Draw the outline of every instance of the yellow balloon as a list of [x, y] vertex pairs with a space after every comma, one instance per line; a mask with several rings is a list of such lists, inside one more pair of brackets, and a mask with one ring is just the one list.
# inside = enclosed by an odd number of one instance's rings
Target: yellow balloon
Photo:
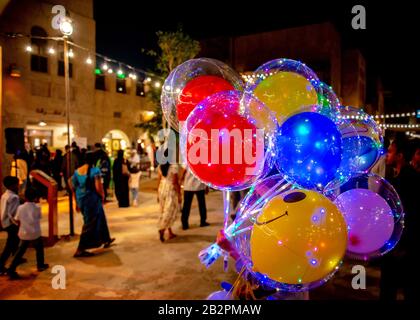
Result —
[[278, 282], [295, 285], [306, 284], [323, 279], [338, 267], [345, 253], [347, 244], [347, 230], [345, 221], [340, 211], [331, 201], [321, 194], [314, 191], [304, 190], [291, 190], [273, 198], [263, 208], [254, 225], [251, 235], [250, 244], [251, 256], [253, 264], [253, 271], [261, 273]]
[[318, 104], [318, 95], [312, 84], [303, 76], [293, 72], [282, 71], [266, 78], [259, 83], [254, 90], [254, 94], [272, 110], [276, 114], [277, 118], [280, 123], [284, 121], [289, 116], [300, 111], [307, 106]]

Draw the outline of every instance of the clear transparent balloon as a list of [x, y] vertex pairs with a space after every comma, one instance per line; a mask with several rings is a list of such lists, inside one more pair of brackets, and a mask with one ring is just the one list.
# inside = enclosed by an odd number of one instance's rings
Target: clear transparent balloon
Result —
[[[335, 113], [337, 100], [333, 91], [320, 81], [315, 72], [303, 63], [299, 61], [288, 59], [275, 59], [262, 65], [255, 70], [252, 78], [247, 82], [245, 91], [253, 94], [266, 104], [275, 113], [280, 125], [291, 115], [307, 110], [308, 106], [312, 106], [313, 112], [317, 112], [329, 116]], [[323, 91], [326, 97], [324, 99]]]
[[[276, 142], [278, 127], [277, 120], [268, 108], [256, 98], [239, 91], [224, 91], [213, 95], [200, 102], [188, 117], [182, 132], [182, 140], [186, 145], [187, 163], [193, 174], [202, 182], [213, 188], [221, 190], [242, 190], [251, 186], [254, 182], [268, 174], [273, 169], [276, 153]], [[205, 146], [198, 153], [194, 152], [198, 146]]]
[[[279, 145], [279, 154], [277, 158], [276, 167], [290, 181], [308, 189], [322, 190], [330, 181], [337, 179], [343, 183], [349, 179], [355, 172], [359, 172], [360, 164], [359, 158], [353, 155], [361, 154], [363, 146], [358, 132], [357, 125], [339, 113], [338, 101], [325, 107], [317, 105], [302, 108], [300, 112], [294, 114], [287, 119], [280, 128], [278, 141]], [[304, 112], [311, 118], [320, 118], [312, 120], [308, 118], [300, 119], [312, 125], [308, 127], [312, 132], [303, 132], [304, 122], [300, 123], [297, 119], [303, 117]], [[335, 95], [331, 90], [330, 94]], [[335, 98], [330, 98], [332, 102]], [[289, 122], [294, 122], [293, 126]]]
[[340, 113], [340, 102], [337, 96], [333, 90], [332, 87], [320, 81], [319, 88], [320, 86], [320, 92], [318, 98], [318, 108], [317, 112], [326, 115], [330, 118], [335, 119], [339, 117]]
[[342, 106], [340, 109], [340, 115], [348, 124], [351, 130], [346, 130], [342, 137], [343, 147], [343, 159], [346, 159], [349, 166], [348, 170], [355, 172], [367, 172], [373, 167], [383, 153], [383, 140], [382, 131], [372, 117], [360, 109], [348, 106]]
[[347, 225], [349, 238], [348, 243], [347, 255], [352, 258], [366, 261], [375, 258], [382, 256], [392, 250], [397, 244], [401, 237], [404, 225], [404, 213], [401, 201], [398, 194], [389, 182], [377, 175], [372, 173], [358, 173], [344, 183], [337, 181], [331, 182], [325, 189], [324, 194], [335, 203], [342, 213], [345, 218]]
[[302, 112], [295, 114], [287, 119], [280, 128], [279, 135], [277, 140], [278, 146], [278, 154], [276, 164], [278, 170], [284, 175], [288, 177], [289, 181], [296, 183], [304, 188], [320, 190], [327, 184], [336, 177], [339, 172], [342, 156], [341, 135], [335, 119], [331, 119], [324, 115], [314, 112], [310, 108], [311, 112]]
[[[300, 193], [300, 189], [283, 178], [282, 174], [277, 174], [260, 180], [253, 185], [245, 197], [240, 203], [236, 214], [236, 218], [232, 225], [227, 229], [227, 233], [231, 234], [231, 238], [236, 249], [240, 255], [246, 272], [244, 276], [259, 284], [264, 287], [277, 289], [286, 292], [298, 292], [305, 291], [320, 286], [329, 280], [338, 269], [341, 262], [337, 260], [333, 268], [321, 278], [305, 283], [290, 283], [282, 282], [272, 279], [266, 274], [260, 273], [255, 271], [253, 258], [251, 250], [251, 240], [255, 226], [262, 228], [257, 224], [257, 220], [261, 215], [265, 207], [272, 199], [289, 194]], [[263, 229], [268, 235], [272, 235], [276, 241], [281, 242], [276, 237], [276, 231], [267, 224]], [[267, 252], [268, 256], [275, 258], [275, 252]], [[288, 268], [295, 268], [291, 264]], [[313, 261], [312, 258], [307, 261]], [[282, 267], [278, 269], [281, 272]], [[292, 247], [295, 244], [291, 243]]]
[[166, 79], [162, 88], [161, 100], [161, 104], [164, 116], [172, 128], [177, 131], [181, 131], [179, 128], [181, 122], [185, 121], [190, 111], [192, 111], [197, 104], [201, 100], [214, 93], [225, 90], [243, 90], [244, 84], [239, 74], [227, 65], [220, 61], [213, 59], [203, 58], [189, 60], [176, 67], [169, 75]]
[[342, 152], [340, 166], [335, 176], [336, 179], [342, 183], [346, 182], [349, 179], [356, 173], [359, 172], [359, 165], [360, 161], [355, 155], [361, 154], [362, 150], [362, 143], [359, 136], [358, 131], [354, 124], [348, 119], [342, 117], [339, 114], [336, 119], [336, 123], [337, 127], [341, 134], [341, 146]]

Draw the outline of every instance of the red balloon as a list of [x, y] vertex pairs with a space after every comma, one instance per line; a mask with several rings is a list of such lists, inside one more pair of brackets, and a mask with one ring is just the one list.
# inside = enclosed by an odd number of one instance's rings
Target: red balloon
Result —
[[[187, 147], [187, 160], [189, 167], [196, 176], [205, 183], [209, 184], [218, 189], [232, 189], [248, 183], [255, 178], [255, 173], [258, 171], [263, 155], [257, 157], [257, 136], [256, 138], [257, 127], [248, 119], [242, 116], [239, 112], [239, 102], [237, 94], [234, 99], [223, 99], [218, 101], [214, 104], [207, 108], [201, 105], [197, 108], [203, 108], [198, 112], [199, 116], [194, 115], [194, 123], [190, 124], [190, 119], [188, 124]], [[203, 104], [212, 99], [210, 96]], [[194, 113], [199, 110], [195, 109]]]
[[178, 98], [177, 109], [177, 115], [179, 121], [185, 121], [190, 113], [196, 106], [200, 102], [209, 96], [213, 94], [218, 92], [225, 91], [234, 90], [233, 85], [221, 77], [209, 75], [202, 75], [204, 76], [199, 76], [193, 79], [187, 83]]

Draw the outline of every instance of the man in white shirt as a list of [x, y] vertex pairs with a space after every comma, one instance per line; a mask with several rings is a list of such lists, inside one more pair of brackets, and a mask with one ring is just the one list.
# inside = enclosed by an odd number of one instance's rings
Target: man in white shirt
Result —
[[184, 200], [181, 219], [183, 231], [189, 228], [188, 218], [189, 218], [192, 201], [195, 193], [197, 197], [199, 207], [200, 219], [200, 227], [210, 226], [210, 224], [206, 222], [207, 217], [207, 213], [205, 200], [205, 196], [208, 192], [208, 187], [193, 175], [191, 171], [187, 168], [184, 172], [183, 176], [184, 182]]
[[16, 269], [20, 260], [23, 256], [31, 243], [36, 250], [37, 267], [38, 271], [44, 271], [50, 266], [44, 263], [44, 252], [43, 241], [41, 235], [41, 227], [40, 223], [41, 219], [41, 208], [36, 204], [38, 197], [36, 190], [32, 188], [27, 189], [25, 194], [26, 202], [18, 207], [15, 219], [19, 224], [19, 230], [18, 235], [21, 241], [17, 252], [7, 272], [11, 279], [18, 279], [21, 277], [16, 273]]
[[14, 220], [20, 201], [18, 195], [19, 183], [19, 179], [15, 177], [11, 176], [6, 176], [3, 180], [3, 184], [7, 190], [1, 197], [0, 203], [0, 207], [1, 229], [7, 232], [8, 236], [6, 242], [3, 252], [0, 257], [0, 274], [6, 273], [5, 264], [7, 260], [10, 256], [15, 254], [18, 248], [19, 243], [18, 232], [18, 227]]
[[149, 158], [151, 164], [150, 169], [152, 171], [154, 171], [156, 166], [156, 161], [155, 157], [156, 147], [153, 139], [151, 137], [150, 140], [147, 145], [146, 150], [146, 152]]

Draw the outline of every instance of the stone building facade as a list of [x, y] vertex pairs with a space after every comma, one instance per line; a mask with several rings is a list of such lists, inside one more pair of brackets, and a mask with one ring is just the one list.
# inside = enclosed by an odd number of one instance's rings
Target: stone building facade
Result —
[[[51, 148], [63, 148], [67, 142], [66, 111], [65, 107], [63, 49], [62, 41], [31, 39], [27, 37], [12, 38], [3, 35], [14, 33], [53, 37], [61, 37], [60, 31], [52, 28], [51, 21], [54, 15], [51, 11], [53, 6], [59, 4], [64, 6], [74, 25], [74, 31], [69, 40], [95, 53], [96, 29], [93, 14], [93, 0], [57, 0], [53, 2], [45, 0], [11, 0], [0, 11], [0, 44], [3, 53], [2, 62], [2, 139], [6, 128], [23, 128], [25, 132], [25, 139], [34, 145], [47, 142]], [[106, 142], [115, 147], [131, 146], [139, 138], [140, 132], [134, 125], [145, 120], [152, 112], [153, 108], [149, 108], [143, 93], [139, 91], [138, 81], [131, 78], [119, 79], [115, 73], [101, 75], [99, 69], [95, 69], [96, 63], [94, 55], [89, 57], [92, 59], [91, 65], [87, 63], [88, 53], [80, 48], [72, 47], [73, 55], [70, 59], [71, 68], [70, 91], [70, 112], [71, 136], [92, 146], [95, 142]], [[6, 155], [3, 142], [1, 153], [3, 172], [9, 170], [6, 164], [10, 163], [11, 155]], [[31, 53], [26, 49], [31, 46]], [[121, 80], [124, 88], [121, 90]]]
[[[365, 59], [358, 49], [347, 50], [343, 49], [341, 37], [333, 24], [327, 22], [259, 33], [255, 34], [207, 39], [201, 41], [202, 49], [200, 55], [219, 59], [228, 63], [236, 70], [243, 73], [253, 71], [259, 66], [268, 61], [279, 58], [288, 58], [301, 61], [314, 70], [322, 81], [331, 85], [343, 104], [362, 108], [371, 103], [366, 96], [366, 66]], [[376, 105], [371, 107], [372, 111], [379, 111]], [[379, 101], [376, 97], [373, 101]]]

